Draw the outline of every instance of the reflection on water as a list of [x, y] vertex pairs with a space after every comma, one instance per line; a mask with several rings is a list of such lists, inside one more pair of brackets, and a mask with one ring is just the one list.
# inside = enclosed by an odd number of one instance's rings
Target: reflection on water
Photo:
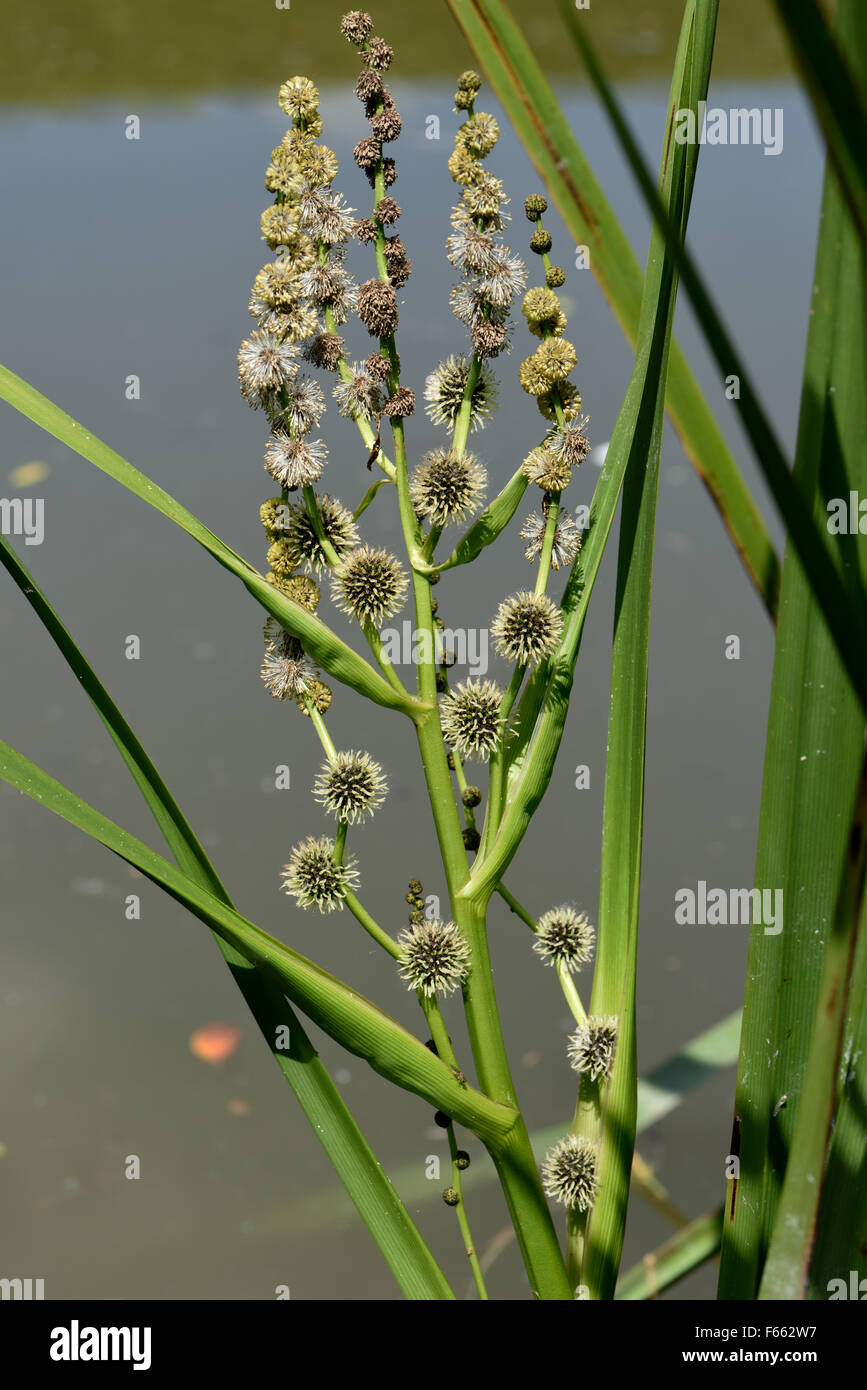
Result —
[[[360, 1223], [298, 1230], [285, 1214], [334, 1185], [328, 1164], [250, 1022], [218, 953], [202, 928], [129, 869], [35, 805], [5, 790], [0, 805], [3, 912], [0, 1027], [7, 1068], [0, 1163], [5, 1273], [45, 1278], [47, 1297], [271, 1298], [282, 1283], [298, 1298], [393, 1298], [393, 1283]], [[263, 255], [258, 233], [264, 163], [283, 126], [273, 101], [243, 99], [178, 106], [141, 102], [142, 140], [123, 139], [123, 100], [62, 120], [11, 109], [0, 124], [6, 178], [4, 359], [165, 486], [241, 552], [262, 563], [263, 427], [237, 394], [233, 355], [245, 332], [247, 289]], [[324, 826], [308, 791], [320, 761], [308, 722], [265, 696], [258, 679], [262, 615], [239, 586], [178, 531], [7, 408], [3, 412], [2, 489], [25, 485], [45, 501], [45, 544], [20, 550], [147, 746], [204, 842], [241, 910], [421, 1030], [414, 1000], [347, 914], [318, 919], [298, 913], [278, 891], [278, 872], [295, 840]], [[672, 433], [664, 446], [655, 583], [639, 1000], [642, 1071], [738, 1003], [747, 945], [741, 929], [675, 926], [674, 892], [697, 881], [751, 882], [771, 651], [768, 623]], [[793, 433], [820, 175], [819, 154], [800, 96], [785, 86], [773, 98], [786, 112], [785, 154], [768, 161], [757, 148], [704, 150], [690, 234], [788, 442]], [[607, 563], [592, 602], [561, 759], [541, 813], [508, 877], [513, 892], [536, 912], [564, 900], [596, 912], [613, 575]], [[117, 821], [156, 846], [158, 836], [93, 711], [10, 584], [0, 586], [3, 736]], [[451, 82], [394, 86], [406, 126], [399, 149], [402, 234], [417, 269], [404, 293], [400, 347], [406, 381], [418, 391], [437, 358], [464, 345], [446, 302], [452, 271], [442, 255], [453, 188], [446, 174]], [[388, 769], [392, 792], [374, 824], [353, 835], [369, 909], [392, 931], [403, 922], [408, 878], [443, 893], [409, 725], [338, 692], [329, 721], [337, 747], [367, 747]], [[566, 1121], [574, 1096], [563, 1040], [570, 1024], [551, 972], [538, 967], [521, 924], [495, 903], [491, 923], [498, 993], [530, 1128]], [[719, 1201], [729, 1134], [731, 1073], [716, 1080], [641, 1141], [642, 1153], [691, 1216]], [[322, 1051], [382, 1160], [394, 1170], [446, 1150], [428, 1109], [322, 1039]], [[608, 440], [629, 373], [630, 355], [590, 274], [575, 270], [566, 286], [593, 443]], [[448, 626], [486, 626], [499, 599], [529, 576], [515, 526], [473, 571], [447, 574], [437, 591]], [[516, 381], [519, 352], [497, 364], [503, 408], [477, 445], [494, 483], [505, 480], [539, 432]], [[584, 98], [564, 88], [565, 104], [635, 246], [646, 247], [647, 224], [600, 116]], [[328, 488], [353, 505], [368, 485], [364, 451], [346, 421], [328, 420]], [[322, 107], [350, 201], [363, 202], [368, 188], [348, 159], [359, 130], [356, 102], [325, 86]], [[452, 1216], [439, 1202], [420, 1211], [423, 1228], [459, 1289], [466, 1276]], [[538, 185], [518, 144], [506, 133], [494, 157], [517, 201]], [[629, 112], [649, 153], [656, 150], [666, 102], [662, 90], [629, 99]], [[235, 1051], [210, 1064], [190, 1050], [190, 1035], [215, 1023], [244, 1029]], [[493, 1185], [473, 1194], [471, 1217], [480, 1246], [502, 1230], [506, 1213]], [[699, 353], [699, 373], [750, 480], [763, 497], [714, 371]], [[664, 1221], [636, 1200], [630, 1215], [627, 1262], [666, 1236]], [[366, 539], [398, 544], [393, 499], [386, 489], [363, 519]], [[523, 1288], [513, 1249], [492, 1270], [491, 1294], [506, 1296]], [[420, 414], [408, 429], [414, 456], [440, 439]], [[599, 471], [589, 461], [574, 486], [573, 506], [588, 502]], [[752, 104], [754, 89], [719, 85], [722, 104]], [[424, 140], [426, 114], [443, 112], [443, 142]], [[551, 218], [559, 260], [571, 265], [565, 229]], [[675, 1292], [709, 1295], [710, 1270]], [[455, 1008], [448, 1010], [461, 1060], [468, 1050]], [[741, 636], [741, 661], [723, 659], [728, 634]], [[695, 352], [695, 328], [681, 311], [680, 340]], [[289, 765], [291, 789], [276, 791], [274, 769]], [[516, 217], [511, 242], [522, 251], [528, 225]], [[125, 399], [128, 375], [140, 377], [141, 399]], [[590, 789], [575, 789], [577, 765], [590, 767]], [[125, 916], [128, 895], [141, 897], [140, 921]], [[128, 636], [140, 638], [140, 660], [124, 659]], [[141, 1161], [138, 1181], [124, 1176], [130, 1155]], [[356, 330], [352, 355], [369, 350]]]
[[[164, 95], [174, 99], [215, 92], [269, 91], [290, 72], [306, 72], [317, 79], [348, 80], [355, 56], [339, 35], [339, 19], [351, 6], [344, 0], [263, 0], [242, 6], [238, 0], [147, 0], [78, 0], [72, 9], [65, 0], [34, 0], [25, 7], [5, 6], [0, 64], [0, 103], [23, 103], [51, 107], [108, 96]], [[592, 0], [592, 31], [613, 77], [640, 81], [669, 75], [683, 13], [682, 0]], [[395, 47], [401, 73], [408, 77], [443, 76], [449, 83], [473, 58], [444, 0], [378, 0], [370, 9], [379, 31]], [[790, 71], [789, 55], [770, 6], [757, 6], [754, 0], [724, 0], [715, 54], [715, 71], [719, 76], [778, 77]], [[559, 0], [512, 0], [510, 7], [547, 72], [573, 75], [581, 66], [564, 34]]]

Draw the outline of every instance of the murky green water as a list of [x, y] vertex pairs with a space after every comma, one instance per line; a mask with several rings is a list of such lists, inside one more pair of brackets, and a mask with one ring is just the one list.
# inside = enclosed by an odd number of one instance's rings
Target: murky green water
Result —
[[[394, 1298], [392, 1281], [360, 1223], [299, 1230], [298, 1205], [334, 1185], [317, 1143], [259, 1039], [207, 932], [123, 865], [29, 801], [0, 793], [3, 926], [0, 948], [0, 1025], [5, 1075], [0, 1167], [3, 1274], [45, 1278], [47, 1297], [267, 1299], [284, 1283], [296, 1298]], [[261, 563], [262, 421], [245, 407], [235, 385], [234, 352], [248, 330], [247, 289], [263, 257], [258, 231], [264, 165], [284, 122], [265, 86], [330, 52], [322, 108], [348, 200], [363, 206], [368, 187], [348, 158], [361, 129], [345, 56], [335, 57], [322, 20], [339, 7], [291, 4], [292, 41], [276, 54], [229, 5], [187, 6], [177, 16], [174, 58], [157, 61], [163, 7], [150, 6], [130, 29], [128, 6], [83, 6], [57, 98], [91, 97], [62, 110], [50, 100], [59, 21], [48, 3], [15, 15], [17, 74], [0, 121], [5, 268], [2, 358], [168, 489], [240, 551]], [[295, 840], [325, 827], [308, 791], [320, 759], [308, 723], [267, 697], [260, 686], [261, 612], [185, 535], [4, 407], [0, 489], [12, 496], [14, 468], [41, 461], [49, 472], [28, 494], [45, 498], [45, 544], [20, 551], [150, 751], [245, 914], [346, 978], [418, 1030], [417, 1006], [348, 915], [312, 919], [278, 893], [278, 872]], [[738, 1004], [747, 948], [743, 929], [676, 927], [673, 893], [702, 879], [727, 886], [751, 883], [771, 656], [771, 630], [672, 431], [664, 444], [655, 581], [639, 1000], [642, 1071]], [[768, 34], [743, 42], [724, 28], [729, 76], [712, 91], [718, 105], [769, 105], [785, 109], [784, 153], [728, 146], [703, 151], [691, 225], [692, 242], [788, 444], [793, 440], [821, 174], [819, 148], [801, 96], [789, 79], [747, 81]], [[412, 79], [393, 82], [405, 129], [398, 148], [402, 235], [417, 268], [404, 293], [400, 344], [406, 382], [418, 389], [438, 358], [464, 345], [445, 302], [453, 274], [442, 253], [453, 189], [447, 174], [453, 67], [465, 65], [443, 7], [402, 7]], [[512, 890], [534, 911], [567, 899], [596, 912], [613, 574], [607, 563], [592, 602], [561, 759], [542, 811], [509, 875]], [[17, 592], [2, 585], [2, 736], [115, 820], [156, 845], [157, 836], [98, 720]], [[407, 878], [443, 893], [409, 727], [338, 692], [329, 721], [337, 746], [367, 746], [389, 771], [392, 793], [374, 825], [353, 835], [368, 906], [390, 928], [400, 924]], [[570, 1022], [551, 973], [534, 966], [525, 929], [495, 904], [491, 925], [499, 997], [530, 1127], [566, 1122], [575, 1092], [562, 1045]], [[640, 1142], [684, 1211], [696, 1216], [721, 1198], [733, 1076], [726, 1073]], [[393, 1170], [447, 1150], [429, 1111], [321, 1039], [322, 1050], [384, 1163]], [[630, 354], [591, 275], [574, 270], [566, 288], [593, 443], [608, 440], [630, 371]], [[603, 120], [561, 62], [557, 86], [589, 157], [643, 260], [648, 224]], [[474, 569], [445, 576], [438, 592], [449, 625], [486, 626], [499, 599], [529, 575], [515, 529]], [[495, 482], [505, 480], [539, 433], [516, 379], [523, 340], [498, 366], [503, 408], [476, 445]], [[329, 489], [354, 505], [368, 483], [364, 452], [347, 421], [328, 420]], [[677, 328], [749, 480], [764, 498], [723, 389], [682, 307]], [[650, 80], [624, 90], [629, 116], [655, 162], [664, 117], [665, 86]], [[189, 1033], [213, 1019], [244, 1026], [242, 1046], [220, 1069], [190, 1055]], [[419, 1210], [423, 1228], [459, 1288], [467, 1278], [452, 1215], [436, 1201]], [[517, 202], [538, 183], [520, 147], [507, 130], [493, 160]], [[636, 1199], [630, 1214], [626, 1263], [668, 1234], [664, 1222]], [[502, 1229], [506, 1213], [492, 1185], [472, 1196], [471, 1219], [480, 1246]], [[632, 72], [664, 69], [676, 5], [647, 9], [657, 57]], [[387, 492], [365, 518], [366, 538], [397, 545], [397, 519]], [[491, 1294], [518, 1295], [524, 1286], [513, 1249], [493, 1267]], [[439, 437], [421, 414], [408, 429], [416, 457]], [[589, 461], [574, 485], [573, 505], [588, 501], [598, 473]], [[551, 218], [557, 261], [575, 261], [563, 225]], [[676, 1297], [712, 1294], [710, 1271], [678, 1288]], [[291, 790], [274, 791], [275, 765], [290, 765]], [[124, 898], [141, 895], [141, 922], [125, 920]], [[424, 139], [428, 115], [440, 115], [443, 140]], [[141, 140], [124, 139], [124, 118], [141, 117]], [[723, 657], [727, 635], [741, 637], [741, 661]], [[141, 1157], [141, 1180], [123, 1177], [129, 1154]], [[591, 767], [591, 789], [575, 790], [577, 765]], [[141, 638], [141, 660], [124, 659], [128, 635]], [[124, 398], [129, 374], [141, 378], [141, 400]], [[527, 224], [519, 218], [511, 240], [522, 251]]]

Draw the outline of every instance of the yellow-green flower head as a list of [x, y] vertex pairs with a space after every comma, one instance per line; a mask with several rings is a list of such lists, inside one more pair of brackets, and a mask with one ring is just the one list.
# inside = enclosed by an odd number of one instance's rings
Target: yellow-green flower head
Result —
[[618, 1032], [618, 1018], [614, 1016], [591, 1016], [569, 1037], [568, 1056], [573, 1070], [588, 1075], [594, 1081], [608, 1077], [614, 1062]]
[[[285, 532], [294, 568], [305, 568], [314, 573], [319, 573], [328, 567], [328, 561], [321, 544], [316, 530], [303, 504], [289, 504]], [[358, 531], [352, 515], [336, 498], [323, 494], [317, 498], [319, 518], [324, 535], [341, 557], [348, 553], [358, 542]]]
[[299, 225], [298, 210], [296, 206], [285, 202], [281, 204], [275, 204], [265, 209], [261, 216], [261, 227], [262, 237], [271, 248], [275, 249], [280, 246], [292, 247], [298, 241]]
[[297, 375], [297, 349], [268, 332], [255, 332], [243, 342], [238, 353], [238, 374], [240, 387], [243, 395], [255, 409], [263, 406], [269, 394], [290, 383]]
[[456, 137], [456, 143], [478, 158], [484, 158], [493, 150], [499, 138], [499, 128], [497, 120], [491, 114], [478, 112], [459, 127]]
[[527, 291], [522, 304], [522, 312], [527, 320], [530, 331], [540, 338], [548, 333], [561, 337], [567, 322], [556, 293], [546, 288], [536, 287]]
[[445, 738], [463, 758], [485, 761], [498, 744], [500, 715], [503, 691], [492, 681], [470, 679], [460, 685], [442, 701], [441, 720]]
[[519, 380], [524, 390], [535, 396], [540, 396], [566, 378], [577, 362], [577, 354], [573, 345], [564, 338], [551, 338], [543, 341], [531, 356], [522, 363], [519, 372]]
[[334, 151], [324, 144], [314, 144], [305, 152], [301, 162], [302, 172], [307, 183], [314, 188], [325, 187], [332, 182], [338, 171], [338, 161]]
[[259, 515], [269, 542], [278, 538], [283, 532], [283, 519], [285, 504], [281, 496], [266, 499], [260, 508]]
[[343, 612], [355, 617], [362, 626], [369, 623], [378, 628], [386, 620], [394, 615], [403, 605], [409, 585], [407, 577], [397, 558], [385, 549], [363, 544], [349, 553], [334, 570], [332, 581], [332, 600]]
[[307, 706], [308, 700], [320, 715], [327, 713], [332, 701], [332, 692], [329, 686], [318, 679], [314, 679], [309, 685], [305, 695], [298, 697], [297, 702], [299, 708], [304, 715], [309, 717], [310, 712]]
[[497, 651], [511, 661], [521, 666], [540, 662], [555, 650], [562, 636], [563, 618], [559, 609], [547, 595], [523, 591], [507, 598], [500, 604], [490, 629]]
[[448, 171], [454, 182], [465, 187], [480, 183], [484, 177], [484, 170], [477, 156], [462, 146], [457, 146], [449, 157], [447, 164]]
[[[576, 386], [568, 380], [557, 383], [557, 400], [566, 420], [570, 421], [580, 416], [582, 407], [582, 398]], [[546, 391], [537, 398], [537, 405], [540, 412], [546, 419], [553, 422], [559, 419], [552, 391]]]
[[[438, 365], [434, 372], [426, 378], [424, 396], [428, 403], [425, 408], [429, 417], [435, 424], [453, 428], [462, 405], [469, 378], [471, 363], [464, 355], [457, 357], [452, 355]], [[486, 364], [481, 365], [471, 396], [470, 413], [470, 432], [482, 428], [492, 416], [497, 404], [497, 388], [494, 376]]]
[[455, 922], [444, 922], [434, 919], [416, 923], [399, 934], [398, 942], [403, 952], [403, 960], [399, 972], [401, 978], [408, 982], [408, 987], [429, 997], [439, 994], [449, 994], [460, 988], [468, 976], [471, 963], [471, 951]]
[[[557, 571], [562, 565], [571, 565], [580, 548], [582, 534], [581, 529], [567, 513], [560, 512], [557, 517], [551, 554], [551, 566]], [[519, 534], [527, 543], [525, 551], [525, 558], [533, 563], [541, 554], [547, 532], [548, 520], [546, 514], [535, 512], [528, 516]]]
[[327, 812], [338, 820], [351, 824], [362, 823], [381, 806], [387, 793], [387, 783], [380, 765], [365, 752], [337, 752], [324, 764], [314, 783], [314, 798], [322, 804]]
[[443, 448], [429, 452], [414, 473], [410, 485], [411, 498], [417, 515], [434, 525], [444, 527], [464, 520], [477, 511], [484, 501], [484, 492], [487, 481], [486, 471], [472, 453], [460, 453]]
[[572, 475], [572, 466], [563, 458], [553, 453], [544, 443], [533, 450], [523, 461], [522, 470], [530, 482], [534, 483], [545, 492], [560, 493], [570, 484]]
[[343, 909], [346, 890], [354, 891], [360, 883], [355, 860], [351, 857], [338, 864], [334, 858], [335, 841], [327, 837], [314, 838], [310, 836], [293, 849], [289, 864], [283, 869], [283, 890], [294, 897], [298, 905], [305, 909], [316, 908], [321, 914]]
[[290, 201], [294, 200], [303, 181], [303, 175], [295, 147], [289, 148], [284, 143], [272, 150], [271, 160], [266, 169], [265, 178], [265, 186], [268, 191], [281, 194]]
[[345, 243], [352, 234], [355, 210], [345, 205], [342, 195], [327, 193], [304, 186], [299, 192], [297, 205], [300, 223], [312, 237], [321, 240], [329, 247]]
[[294, 574], [285, 581], [282, 587], [282, 592], [291, 600], [310, 613], [315, 614], [320, 601], [321, 591], [314, 581], [302, 574]]
[[537, 934], [532, 947], [546, 963], [554, 967], [561, 966], [570, 973], [575, 973], [591, 959], [595, 938], [595, 930], [586, 915], [578, 912], [570, 905], [561, 905], [544, 912], [537, 923]]
[[582, 1135], [569, 1135], [548, 1150], [541, 1168], [544, 1191], [549, 1197], [558, 1201], [570, 1211], [586, 1211], [594, 1204], [597, 1188], [597, 1150], [593, 1143]]
[[466, 187], [462, 196], [465, 207], [472, 218], [481, 218], [489, 221], [499, 217], [503, 205], [509, 202], [501, 180], [492, 175], [484, 173], [480, 180], [469, 187]]
[[281, 260], [266, 264], [257, 274], [253, 284], [249, 306], [251, 314], [264, 313], [274, 309], [283, 310], [291, 308], [300, 297], [300, 278], [302, 271], [293, 260]]
[[287, 538], [280, 535], [270, 546], [266, 555], [266, 560], [270, 569], [278, 579], [286, 579], [291, 576], [296, 568], [295, 558], [290, 548]]
[[265, 453], [265, 468], [275, 481], [290, 491], [315, 483], [321, 476], [327, 456], [327, 449], [322, 441], [308, 441], [302, 438], [295, 438], [285, 430], [277, 429], [270, 436]]
[[278, 98], [281, 109], [294, 121], [306, 120], [314, 116], [318, 110], [320, 97], [318, 90], [311, 80], [302, 76], [294, 76], [281, 85]]

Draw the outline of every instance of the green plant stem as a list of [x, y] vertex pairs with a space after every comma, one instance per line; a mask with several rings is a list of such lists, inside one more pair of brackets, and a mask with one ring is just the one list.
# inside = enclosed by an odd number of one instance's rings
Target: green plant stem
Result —
[[514, 670], [501, 705], [499, 717], [499, 731], [497, 745], [491, 755], [487, 809], [479, 852], [480, 856], [486, 855], [496, 836], [502, 811], [504, 776], [510, 715], [524, 679], [527, 667], [518, 665]]

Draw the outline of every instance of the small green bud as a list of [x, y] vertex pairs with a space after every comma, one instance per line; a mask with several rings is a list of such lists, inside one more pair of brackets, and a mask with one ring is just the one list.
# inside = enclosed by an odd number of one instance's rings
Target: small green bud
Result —
[[542, 214], [547, 210], [548, 204], [543, 195], [537, 194], [526, 197], [524, 204], [525, 212], [528, 219], [533, 222], [538, 221]]
[[442, 694], [448, 692], [448, 682], [446, 674], [441, 671], [437, 671], [436, 676], [436, 692]]
[[456, 1189], [449, 1187], [443, 1191], [443, 1199], [446, 1204], [451, 1207], [456, 1207], [460, 1202], [460, 1197]]
[[562, 267], [552, 266], [546, 271], [546, 286], [551, 289], [556, 289], [564, 285], [566, 280], [566, 272]]
[[462, 836], [465, 847], [471, 852], [477, 850], [480, 844], [480, 835], [478, 831], [475, 827], [466, 827], [462, 832]]
[[471, 108], [474, 100], [474, 92], [459, 90], [455, 93], [454, 102], [455, 110], [467, 110]]
[[466, 1170], [470, 1165], [471, 1161], [468, 1153], [462, 1150], [458, 1150], [455, 1156], [455, 1164], [458, 1169], [462, 1171]]
[[480, 76], [473, 70], [466, 70], [458, 77], [458, 87], [462, 90], [467, 91], [476, 92], [481, 88], [482, 80]]
[[444, 1129], [449, 1127], [452, 1122], [450, 1117], [439, 1110], [435, 1112], [434, 1121], [437, 1126]]
[[482, 790], [476, 786], [467, 786], [462, 793], [462, 801], [464, 806], [471, 808], [478, 806], [482, 800]]

